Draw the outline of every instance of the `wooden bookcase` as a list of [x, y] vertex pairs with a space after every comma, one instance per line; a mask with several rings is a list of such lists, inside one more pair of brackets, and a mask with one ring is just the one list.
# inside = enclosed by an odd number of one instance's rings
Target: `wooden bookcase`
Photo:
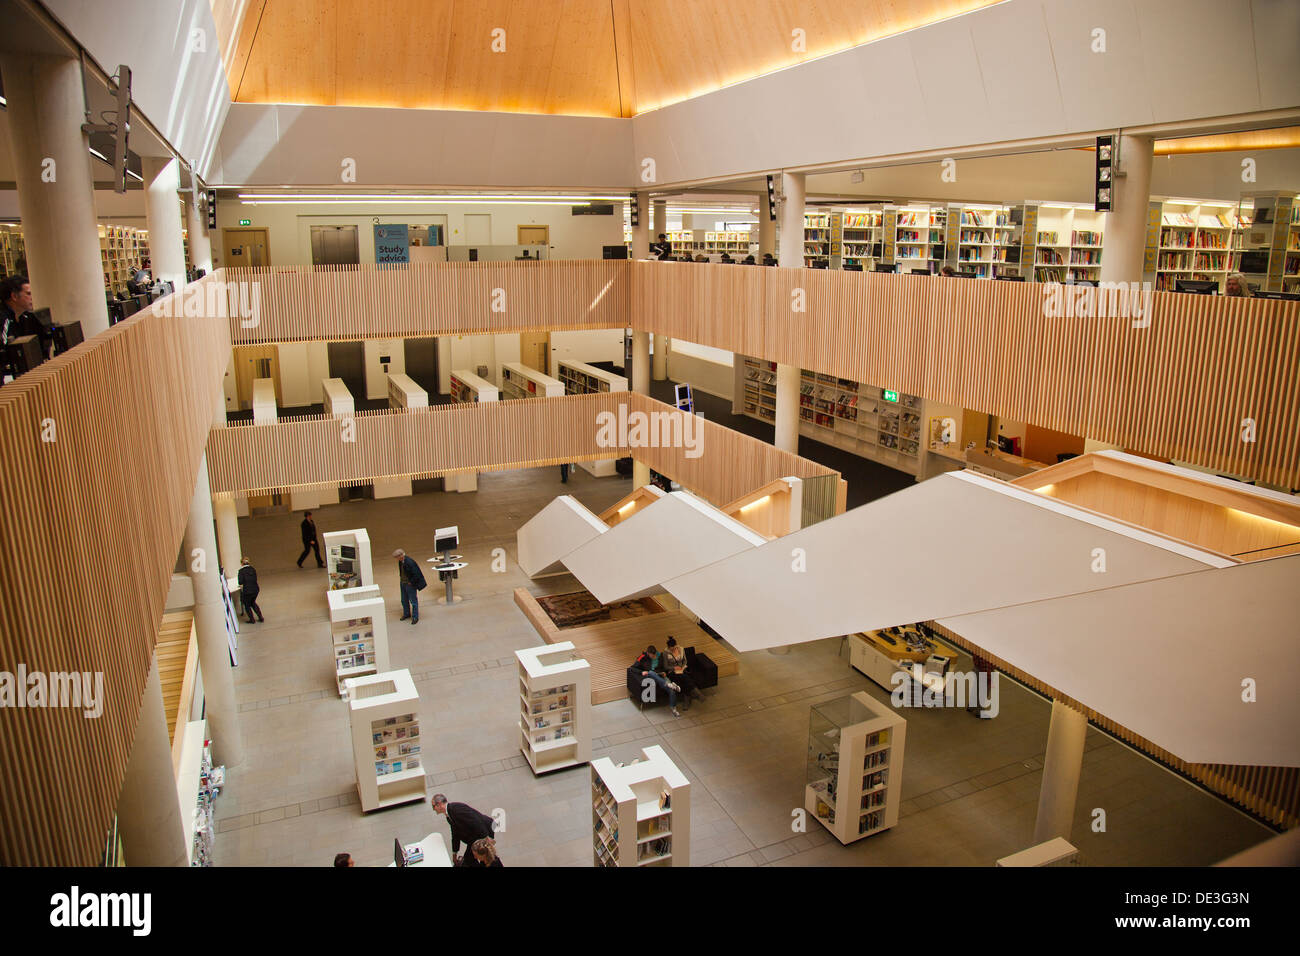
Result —
[[845, 845], [894, 826], [898, 821], [906, 728], [906, 722], [893, 708], [862, 692], [811, 706], [806, 767], [805, 809]]
[[426, 780], [423, 762], [419, 715], [419, 698], [409, 671], [402, 669], [346, 680], [346, 689], [360, 803], [364, 812], [423, 799], [426, 795]]
[[[690, 843], [690, 784], [658, 745], [642, 748], [642, 758], [621, 767], [608, 758], [599, 758], [591, 762], [594, 864], [598, 867], [688, 866]], [[665, 791], [669, 797], [666, 802], [661, 798]]]
[[502, 365], [502, 385], [500, 400], [509, 400], [544, 397], [559, 397], [565, 393], [564, 384], [555, 378], [521, 364], [512, 362]]
[[591, 696], [589, 663], [577, 655], [575, 647], [570, 641], [515, 651], [519, 666], [519, 683], [521, 751], [536, 774], [589, 762], [591, 757]]
[[[370, 539], [365, 528], [341, 531], [320, 533], [319, 538], [324, 551], [330, 591], [346, 588], [364, 587], [375, 584], [371, 559]], [[343, 558], [342, 549], [345, 545], [355, 550], [355, 558]], [[339, 571], [340, 561], [353, 561], [352, 571]]]
[[345, 680], [388, 670], [389, 663], [384, 600], [377, 585], [328, 591], [330, 633], [336, 679], [340, 696], [346, 696]]

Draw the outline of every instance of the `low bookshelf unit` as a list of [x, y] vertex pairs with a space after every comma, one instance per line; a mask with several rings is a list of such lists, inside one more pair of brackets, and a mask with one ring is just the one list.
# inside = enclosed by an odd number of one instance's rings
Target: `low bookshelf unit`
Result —
[[535, 774], [587, 763], [591, 757], [591, 700], [589, 663], [577, 655], [574, 643], [568, 641], [515, 651], [519, 669], [521, 751]]
[[621, 766], [606, 757], [591, 761], [594, 866], [602, 867], [689, 866], [690, 783], [658, 745], [644, 748], [640, 759]]
[[419, 698], [409, 671], [402, 669], [347, 680], [347, 693], [359, 796], [362, 810], [366, 812], [426, 798], [426, 780], [421, 751], [422, 742], [418, 710]]
[[805, 808], [844, 845], [893, 827], [898, 821], [906, 723], [890, 706], [863, 692], [813, 705], [810, 709], [805, 797]]
[[346, 679], [386, 671], [389, 665], [384, 600], [378, 587], [372, 586], [344, 589], [327, 592], [330, 617], [330, 632], [336, 679], [340, 696], [346, 696]]
[[330, 590], [369, 586], [374, 584], [370, 543], [366, 528], [322, 533], [319, 537], [324, 548]]
[[[557, 377], [564, 383], [565, 394], [577, 394], [623, 392], [628, 391], [628, 379], [588, 364], [559, 359], [556, 363]], [[577, 463], [593, 477], [611, 477], [617, 475], [616, 459], [611, 458]]]

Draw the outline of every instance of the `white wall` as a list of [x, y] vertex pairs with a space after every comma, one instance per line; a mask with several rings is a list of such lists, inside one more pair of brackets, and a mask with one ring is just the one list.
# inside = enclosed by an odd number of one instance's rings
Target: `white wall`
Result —
[[[388, 375], [394, 373], [405, 374], [404, 353], [404, 339], [367, 339], [365, 343], [365, 366], [367, 399], [385, 399], [388, 393]], [[380, 362], [382, 357], [391, 360], [386, 365]]]
[[252, 228], [265, 227], [269, 231], [271, 265], [311, 265], [311, 232], [312, 225], [356, 225], [358, 233], [359, 260], [363, 263], [374, 263], [373, 219], [378, 216], [381, 222], [425, 226], [441, 222], [446, 225], [446, 239], [450, 245], [465, 245], [465, 213], [491, 215], [492, 241], [497, 244], [515, 244], [518, 225], [549, 225], [551, 247], [548, 256], [553, 259], [601, 259], [603, 246], [622, 244], [622, 208], [616, 203], [614, 216], [573, 216], [569, 206], [440, 204], [413, 206], [409, 212], [391, 205], [344, 204], [256, 205], [241, 202], [222, 193], [218, 201], [218, 228], [213, 237], [214, 267], [231, 264], [218, 261], [222, 253], [221, 229], [239, 227], [240, 219], [250, 219]]
[[735, 383], [733, 366], [707, 360], [696, 355], [678, 352], [675, 341], [669, 352], [667, 372], [669, 379], [675, 383], [689, 383], [694, 392], [703, 392], [729, 401], [733, 398]]
[[624, 365], [624, 329], [619, 329], [583, 331], [555, 331], [550, 334], [551, 354], [551, 369], [555, 370], [557, 361], [574, 361], [586, 363], [611, 362], [620, 367]]

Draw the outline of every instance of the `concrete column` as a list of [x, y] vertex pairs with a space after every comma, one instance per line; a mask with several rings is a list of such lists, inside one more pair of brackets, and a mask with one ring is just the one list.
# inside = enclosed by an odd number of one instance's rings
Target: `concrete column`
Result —
[[195, 269], [202, 269], [209, 274], [213, 271], [210, 240], [207, 230], [207, 220], [201, 209], [193, 200], [192, 192], [185, 200], [185, 213], [191, 259]]
[[185, 262], [179, 199], [179, 163], [173, 158], [146, 156], [142, 158], [152, 276], [157, 280], [173, 282], [177, 290], [185, 284]]
[[1112, 190], [1112, 209], [1106, 217], [1100, 275], [1101, 281], [1142, 281], [1146, 238], [1154, 138], [1149, 136], [1124, 136], [1119, 141], [1121, 170], [1127, 174], [1114, 179]]
[[83, 335], [87, 339], [109, 328], [87, 137], [80, 129], [85, 120], [80, 68], [76, 60], [59, 57], [10, 54], [0, 54], [0, 65], [7, 104], [7, 123], [28, 267], [35, 307], [49, 307], [55, 323], [80, 322]]
[[776, 223], [771, 217], [769, 211], [770, 206], [767, 192], [763, 191], [759, 197], [758, 231], [759, 251], [759, 259], [761, 262], [763, 254], [776, 254]]
[[667, 225], [666, 200], [657, 200], [653, 202], [651, 230], [652, 234], [651, 241], [658, 241], [658, 235], [667, 233]]
[[654, 338], [654, 347], [652, 359], [652, 378], [656, 381], [662, 381], [667, 379], [667, 356], [669, 349], [669, 337], [657, 334]]
[[1087, 719], [1082, 713], [1059, 701], [1053, 701], [1035, 828], [1032, 843], [1037, 844], [1059, 837], [1069, 840], [1071, 835], [1087, 727]]
[[215, 520], [219, 555], [227, 577], [235, 577], [241, 565], [241, 547], [239, 534], [237, 508], [234, 499], [229, 497], [213, 497], [212, 502], [213, 512]]
[[117, 807], [118, 825], [128, 866], [155, 867], [182, 867], [188, 865], [188, 853], [172, 759], [157, 662], [155, 655], [141, 703], [141, 709]]
[[[784, 268], [803, 268], [803, 248], [805, 197], [805, 174], [782, 173], [782, 201], [780, 205], [780, 248], [779, 265]], [[798, 454], [798, 440], [800, 368], [778, 363], [777, 370], [774, 444], [778, 448]]]
[[[206, 712], [210, 727], [214, 762], [234, 767], [242, 761], [242, 746], [230, 662], [221, 587], [218, 577], [218, 551], [214, 531], [212, 502], [205, 454], [201, 461], [183, 540], [184, 558], [193, 583], [195, 627], [205, 692]], [[196, 549], [202, 553], [202, 571], [195, 571]]]
[[634, 330], [632, 345], [632, 362], [631, 387], [633, 391], [648, 395], [650, 378], [650, 333]]
[[649, 257], [649, 251], [652, 211], [650, 207], [649, 192], [636, 192], [639, 224], [632, 227], [631, 257], [635, 260], [645, 259]]
[[649, 466], [638, 459], [633, 459], [633, 474], [634, 490], [650, 484], [650, 470]]

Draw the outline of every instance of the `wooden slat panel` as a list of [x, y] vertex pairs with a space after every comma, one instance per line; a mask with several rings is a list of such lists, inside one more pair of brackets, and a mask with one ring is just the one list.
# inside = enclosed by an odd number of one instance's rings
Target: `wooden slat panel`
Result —
[[168, 318], [146, 311], [120, 323], [0, 389], [0, 458], [6, 465], [0, 490], [0, 594], [0, 669], [13, 672], [20, 662], [30, 671], [103, 673], [104, 714], [94, 720], [71, 708], [0, 709], [0, 863], [86, 865], [97, 862], [121, 786], [167, 593], [230, 345], [226, 323], [197, 317]]

